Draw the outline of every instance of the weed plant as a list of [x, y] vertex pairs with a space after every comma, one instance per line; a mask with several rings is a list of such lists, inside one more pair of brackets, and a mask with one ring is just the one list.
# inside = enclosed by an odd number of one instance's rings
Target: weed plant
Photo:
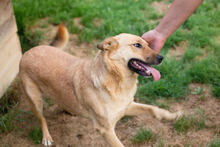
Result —
[[144, 128], [141, 127], [138, 131], [136, 135], [134, 137], [133, 135], [132, 141], [135, 143], [150, 142], [151, 140], [151, 142], [156, 140], [156, 136], [151, 130]]

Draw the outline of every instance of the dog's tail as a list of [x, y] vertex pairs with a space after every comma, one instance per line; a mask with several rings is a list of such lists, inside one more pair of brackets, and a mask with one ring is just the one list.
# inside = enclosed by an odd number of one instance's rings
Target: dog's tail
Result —
[[49, 44], [52, 46], [54, 46], [61, 49], [64, 49], [69, 40], [69, 34], [67, 29], [64, 23], [60, 23], [62, 24], [59, 24], [58, 29], [56, 36], [52, 42]]

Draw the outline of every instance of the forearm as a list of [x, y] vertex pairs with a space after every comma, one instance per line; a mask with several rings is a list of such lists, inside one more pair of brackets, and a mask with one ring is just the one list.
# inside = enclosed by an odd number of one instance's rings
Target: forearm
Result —
[[192, 14], [203, 0], [174, 0], [174, 1], [169, 9], [167, 13], [160, 22], [158, 26], [154, 29], [158, 32], [165, 38], [167, 39], [171, 34], [175, 32], [184, 21]]

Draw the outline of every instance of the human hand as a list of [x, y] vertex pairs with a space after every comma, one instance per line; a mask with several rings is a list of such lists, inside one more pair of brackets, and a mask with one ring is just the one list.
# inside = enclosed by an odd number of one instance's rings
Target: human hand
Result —
[[164, 36], [154, 29], [155, 30], [151, 30], [143, 34], [142, 37], [145, 41], [149, 43], [149, 47], [153, 49], [159, 53], [163, 46], [166, 40], [166, 38]]

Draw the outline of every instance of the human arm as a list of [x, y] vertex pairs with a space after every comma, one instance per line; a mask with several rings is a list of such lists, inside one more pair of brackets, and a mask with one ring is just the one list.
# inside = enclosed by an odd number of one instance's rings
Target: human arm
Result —
[[174, 0], [174, 1], [169, 9], [167, 13], [162, 19], [156, 28], [147, 32], [142, 35], [142, 38], [148, 42], [151, 48], [159, 52], [162, 48], [164, 44], [168, 37], [172, 35], [180, 26], [198, 7], [203, 0]]

